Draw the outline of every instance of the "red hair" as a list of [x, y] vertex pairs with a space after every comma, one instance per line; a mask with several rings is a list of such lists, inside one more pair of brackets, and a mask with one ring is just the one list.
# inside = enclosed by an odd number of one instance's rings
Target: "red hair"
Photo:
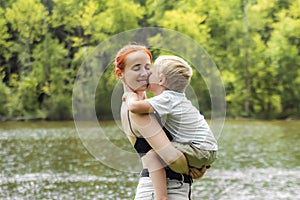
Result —
[[138, 51], [144, 51], [147, 55], [148, 53], [149, 59], [150, 57], [150, 62], [152, 62], [152, 55], [150, 51], [145, 46], [141, 45], [127, 45], [120, 49], [115, 58], [114, 64], [117, 70], [118, 67], [120, 70], [124, 70], [125, 64], [125, 60], [128, 54]]

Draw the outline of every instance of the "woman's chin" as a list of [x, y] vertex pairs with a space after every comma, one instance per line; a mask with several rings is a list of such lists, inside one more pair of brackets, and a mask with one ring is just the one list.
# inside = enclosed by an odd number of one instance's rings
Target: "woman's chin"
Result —
[[144, 85], [139, 87], [134, 91], [145, 91], [147, 89], [147, 85]]

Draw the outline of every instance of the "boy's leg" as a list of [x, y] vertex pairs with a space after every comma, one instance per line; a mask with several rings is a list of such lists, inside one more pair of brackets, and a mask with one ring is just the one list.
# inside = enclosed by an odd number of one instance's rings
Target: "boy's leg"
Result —
[[[174, 149], [173, 143], [170, 143], [170, 144], [163, 146], [165, 147], [158, 150], [156, 150], [156, 153], [165, 161], [167, 166], [169, 167], [174, 171], [178, 173], [189, 174], [189, 169], [186, 157], [185, 156], [181, 151], [175, 148]], [[161, 157], [164, 156], [167, 155], [167, 157]]]
[[173, 146], [180, 151], [183, 152], [187, 160], [189, 166], [200, 169], [200, 171], [203, 166], [206, 166], [207, 169], [211, 167], [209, 166], [215, 161], [216, 157], [216, 152], [214, 151], [209, 151], [200, 149], [190, 144], [185, 144], [174, 142], [172, 142]]

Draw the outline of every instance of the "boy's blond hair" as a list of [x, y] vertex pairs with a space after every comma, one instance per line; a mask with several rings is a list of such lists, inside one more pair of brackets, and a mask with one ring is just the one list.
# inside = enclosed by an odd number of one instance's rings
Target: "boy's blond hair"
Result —
[[174, 56], [164, 55], [165, 56], [160, 56], [155, 60], [154, 65], [154, 73], [159, 77], [163, 74], [166, 78], [166, 83], [164, 86], [168, 89], [178, 92], [184, 92], [190, 81], [192, 74], [192, 69], [188, 63], [184, 60], [178, 56]]

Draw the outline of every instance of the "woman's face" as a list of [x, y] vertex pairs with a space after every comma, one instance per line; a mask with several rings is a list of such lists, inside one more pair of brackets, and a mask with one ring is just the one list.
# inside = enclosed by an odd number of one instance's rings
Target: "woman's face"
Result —
[[125, 61], [126, 65], [124, 71], [124, 81], [132, 90], [137, 91], [145, 91], [147, 88], [149, 75], [151, 74], [151, 63], [149, 55], [147, 54], [143, 51], [139, 51], [128, 54]]

